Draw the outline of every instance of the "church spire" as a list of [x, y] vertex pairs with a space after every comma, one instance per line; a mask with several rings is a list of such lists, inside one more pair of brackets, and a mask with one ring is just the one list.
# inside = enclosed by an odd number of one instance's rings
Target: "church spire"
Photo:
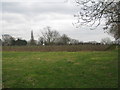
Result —
[[31, 34], [31, 40], [34, 40], [33, 31], [32, 29]]
[[30, 45], [36, 45], [36, 43], [34, 39], [33, 33], [33, 29], [31, 32], [31, 36]]

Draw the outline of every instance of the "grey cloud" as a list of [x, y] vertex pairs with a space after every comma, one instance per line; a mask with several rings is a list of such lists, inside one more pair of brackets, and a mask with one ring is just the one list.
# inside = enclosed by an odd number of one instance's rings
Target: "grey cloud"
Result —
[[66, 33], [64, 34], [66, 34], [72, 38], [73, 38], [77, 39], [81, 41], [96, 40], [101, 41], [99, 40], [103, 37], [108, 37], [108, 35], [103, 33], [102, 28], [100, 27], [96, 30], [92, 31], [88, 30], [90, 28], [86, 26], [85, 27], [81, 27], [78, 29], [77, 29], [71, 24], [73, 23], [75, 19], [73, 16], [77, 11], [77, 7], [73, 7], [75, 6], [73, 4], [65, 3], [64, 4], [58, 3], [42, 3], [44, 4], [36, 2], [31, 3], [19, 2], [4, 2], [2, 3], [2, 7], [3, 13], [2, 11], [3, 19], [2, 17], [3, 27], [3, 33], [6, 33], [11, 35], [15, 37], [21, 37], [28, 40], [30, 39], [30, 32], [33, 28], [34, 34], [34, 36], [36, 40], [38, 39], [38, 35], [42, 35], [41, 34], [40, 32], [44, 29], [43, 28], [47, 26], [51, 26], [54, 30], [55, 29], [60, 32], [60, 34]]
[[75, 7], [72, 6], [72, 7], [68, 4], [67, 3], [61, 4], [57, 3], [59, 4], [54, 3], [56, 4], [52, 3], [54, 4], [44, 4], [37, 2], [39, 3], [36, 2], [31, 4], [27, 4], [26, 2], [21, 3], [15, 2], [8, 2], [10, 3], [6, 2], [8, 3], [3, 2], [2, 5], [3, 12], [16, 13], [20, 13], [29, 15], [33, 14], [33, 15], [37, 14], [41, 14], [44, 13], [48, 14], [52, 12], [57, 13], [70, 14], [74, 14], [75, 10]]

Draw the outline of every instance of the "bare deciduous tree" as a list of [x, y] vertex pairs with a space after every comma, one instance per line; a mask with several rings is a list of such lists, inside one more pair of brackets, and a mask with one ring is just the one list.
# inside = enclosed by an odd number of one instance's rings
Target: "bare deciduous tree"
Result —
[[[90, 26], [96, 25], [96, 28], [99, 24], [100, 26], [101, 19], [105, 18], [104, 19], [106, 20], [106, 24], [104, 28], [107, 32], [114, 34], [115, 39], [116, 39], [120, 38], [120, 1], [116, 2], [115, 0], [76, 0], [76, 2], [78, 5], [79, 7], [80, 5], [80, 10], [78, 14], [74, 16], [77, 17], [78, 21], [76, 24], [78, 24], [78, 28], [80, 24], [90, 24]], [[109, 30], [112, 26], [113, 28], [113, 25], [117, 25], [117, 28], [113, 30], [112, 28], [112, 32], [109, 32]], [[118, 33], [117, 35], [116, 37], [116, 33]]]
[[0, 38], [0, 47], [2, 44], [2, 40]]
[[2, 35], [2, 44], [6, 46], [9, 46], [13, 44], [13, 40], [14, 41], [16, 40], [11, 36], [7, 34], [3, 34], [5, 35]]
[[63, 34], [59, 39], [59, 43], [64, 45], [69, 43], [70, 39], [66, 34]]
[[44, 38], [43, 37], [39, 37], [38, 41], [38, 45], [43, 45], [44, 43]]
[[44, 32], [42, 32], [42, 36], [46, 44], [53, 44], [57, 38], [61, 37], [60, 36], [59, 32], [55, 31], [57, 30], [52, 30], [51, 27], [47, 27], [43, 29], [46, 31]]
[[101, 43], [104, 44], [111, 44], [113, 42], [109, 39], [111, 38], [106, 37], [106, 38], [101, 39]]
[[78, 40], [74, 39], [70, 39], [70, 44], [78, 44], [80, 42]]

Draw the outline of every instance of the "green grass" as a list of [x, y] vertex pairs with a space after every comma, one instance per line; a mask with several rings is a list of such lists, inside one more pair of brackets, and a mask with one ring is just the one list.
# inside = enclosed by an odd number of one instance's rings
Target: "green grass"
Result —
[[6, 88], [112, 88], [117, 87], [118, 81], [117, 55], [117, 51], [104, 51], [98, 52], [100, 51], [96, 51], [92, 52], [3, 52], [3, 87]]

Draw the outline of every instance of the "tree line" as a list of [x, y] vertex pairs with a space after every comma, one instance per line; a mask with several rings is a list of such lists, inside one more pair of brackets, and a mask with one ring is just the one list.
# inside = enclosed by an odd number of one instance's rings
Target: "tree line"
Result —
[[109, 38], [105, 38], [101, 39], [101, 43], [99, 43], [95, 41], [88, 42], [84, 42], [74, 39], [71, 38], [65, 34], [61, 35], [60, 34], [58, 31], [54, 30], [50, 27], [49, 26], [44, 28], [44, 32], [41, 32], [41, 34], [43, 35], [39, 36], [38, 41], [33, 39], [35, 38], [34, 37], [30, 38], [32, 39], [28, 41], [18, 38], [19, 39], [16, 39], [10, 35], [6, 34], [2, 35], [2, 40], [0, 40], [1, 43], [2, 41], [2, 45], [5, 46], [16, 46], [31, 45], [72, 45], [87, 44], [96, 44], [94, 45], [103, 44], [113, 44], [113, 43]]

